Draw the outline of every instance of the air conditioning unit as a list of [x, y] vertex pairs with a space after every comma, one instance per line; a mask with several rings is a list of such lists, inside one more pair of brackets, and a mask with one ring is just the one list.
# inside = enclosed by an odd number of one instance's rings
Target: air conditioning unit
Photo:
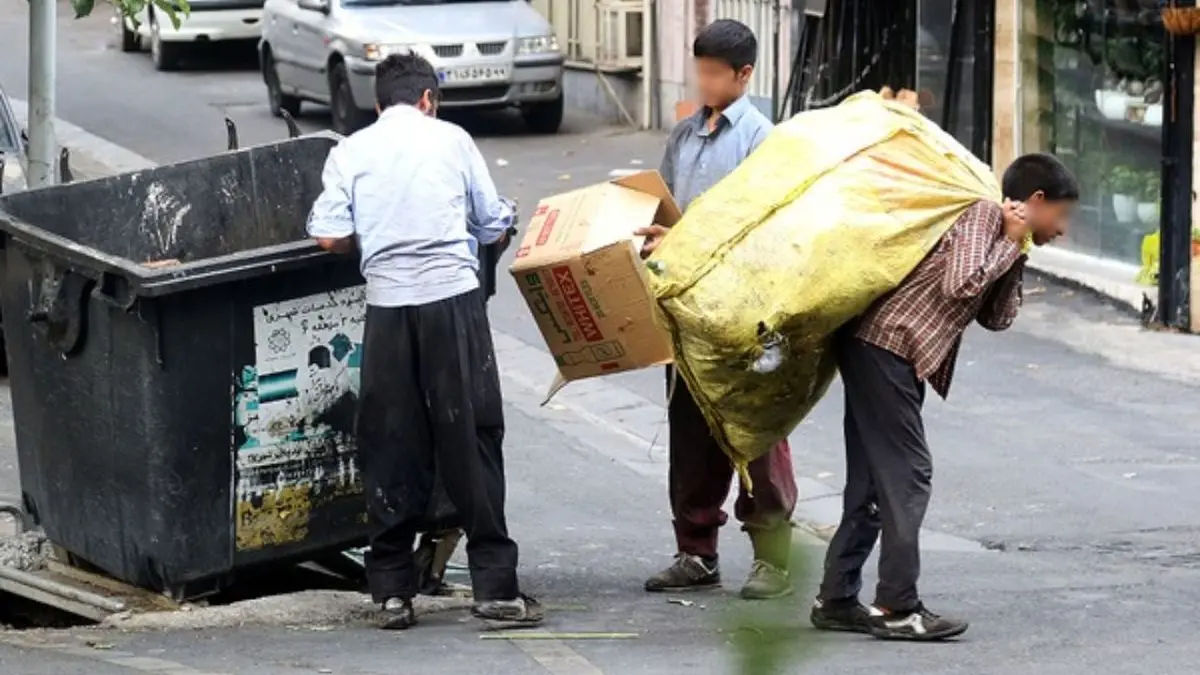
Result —
[[596, 0], [598, 31], [596, 65], [604, 68], [637, 70], [641, 68], [643, 63], [643, 37], [644, 5], [642, 0]]

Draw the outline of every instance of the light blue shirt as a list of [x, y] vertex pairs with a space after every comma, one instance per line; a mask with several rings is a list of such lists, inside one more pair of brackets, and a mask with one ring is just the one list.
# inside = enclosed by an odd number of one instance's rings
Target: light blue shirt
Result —
[[743, 96], [723, 110], [715, 129], [710, 131], [707, 122], [711, 109], [703, 108], [677, 124], [669, 137], [660, 171], [681, 210], [686, 210], [690, 203], [730, 173], [761, 144], [773, 128], [772, 122], [755, 107], [748, 97]]
[[475, 290], [479, 286], [476, 247], [497, 242], [516, 221], [514, 205], [498, 195], [486, 164], [472, 138], [459, 126], [425, 115], [412, 106], [397, 105], [385, 110], [376, 122], [343, 140], [328, 154], [322, 177], [324, 189], [310, 211], [307, 228], [313, 238], [355, 237], [361, 256], [361, 271], [367, 282], [367, 304], [385, 307], [412, 306], [432, 303]]

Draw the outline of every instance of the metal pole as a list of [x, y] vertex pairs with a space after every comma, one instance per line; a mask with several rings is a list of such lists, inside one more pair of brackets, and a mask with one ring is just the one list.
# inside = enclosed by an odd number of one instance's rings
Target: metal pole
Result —
[[[1195, 104], [1194, 85], [1197, 41], [1195, 37], [1168, 36], [1164, 84], [1164, 104], [1169, 106], [1169, 116], [1163, 123], [1162, 206], [1160, 216], [1159, 318], [1164, 325], [1178, 329], [1196, 331], [1199, 327], [1190, 325], [1190, 283], [1193, 182], [1192, 148]], [[1191, 7], [1194, 2], [1180, 3]]]
[[657, 46], [655, 38], [655, 27], [654, 22], [655, 4], [653, 0], [643, 0], [642, 35], [642, 66], [641, 71], [642, 83], [641, 120], [643, 129], [652, 129], [658, 127], [656, 120], [652, 119], [653, 111], [653, 97], [658, 85], [655, 75], [655, 59]]
[[780, 71], [783, 61], [780, 54], [781, 42], [781, 17], [782, 13], [781, 0], [775, 0], [772, 4], [772, 45], [771, 50], [772, 64], [771, 99], [772, 122], [779, 122], [781, 109], [780, 100]]
[[972, 114], [972, 128], [971, 148], [978, 158], [987, 163], [991, 163], [992, 127], [994, 96], [995, 12], [995, 0], [986, 0], [975, 5], [975, 43], [973, 51], [974, 69], [974, 89], [971, 102]]
[[56, 0], [30, 0], [28, 127], [29, 143], [28, 182], [31, 188], [51, 185], [56, 182], [56, 147], [54, 127], [55, 110], [56, 60]]
[[964, 46], [964, 34], [968, 27], [966, 23], [964, 0], [955, 0], [952, 10], [951, 33], [948, 51], [945, 96], [942, 102], [942, 114], [941, 127], [948, 133], [954, 136], [956, 132], [957, 112], [956, 107], [960, 93], [959, 82], [963, 57], [962, 53]]

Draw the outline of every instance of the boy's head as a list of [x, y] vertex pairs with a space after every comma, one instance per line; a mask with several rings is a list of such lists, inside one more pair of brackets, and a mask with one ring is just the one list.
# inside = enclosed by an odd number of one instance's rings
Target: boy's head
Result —
[[1036, 245], [1043, 245], [1066, 233], [1080, 196], [1079, 184], [1072, 172], [1056, 157], [1045, 153], [1033, 153], [1018, 157], [1005, 171], [1002, 180], [1002, 187], [1005, 198], [1024, 203], [1026, 219]]
[[757, 40], [749, 27], [737, 21], [722, 18], [710, 24], [700, 31], [693, 44], [693, 53], [702, 103], [709, 108], [721, 109], [732, 103], [743, 95], [755, 65], [757, 54]]
[[410, 105], [431, 116], [436, 115], [440, 91], [436, 72], [430, 63], [420, 55], [410, 52], [392, 54], [376, 65], [375, 88], [378, 112], [381, 112], [395, 105]]

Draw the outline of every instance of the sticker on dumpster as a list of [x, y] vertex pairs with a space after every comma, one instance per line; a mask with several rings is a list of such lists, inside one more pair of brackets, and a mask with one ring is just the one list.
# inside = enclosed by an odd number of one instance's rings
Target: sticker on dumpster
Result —
[[361, 286], [255, 307], [254, 312], [255, 362], [243, 366], [234, 386], [234, 440], [237, 448], [235, 469], [236, 549], [251, 550], [301, 541], [307, 537], [310, 520], [316, 511], [342, 498], [352, 497], [361, 502], [362, 485], [355, 452], [353, 430], [359, 388], [362, 341], [365, 318], [365, 288]]

